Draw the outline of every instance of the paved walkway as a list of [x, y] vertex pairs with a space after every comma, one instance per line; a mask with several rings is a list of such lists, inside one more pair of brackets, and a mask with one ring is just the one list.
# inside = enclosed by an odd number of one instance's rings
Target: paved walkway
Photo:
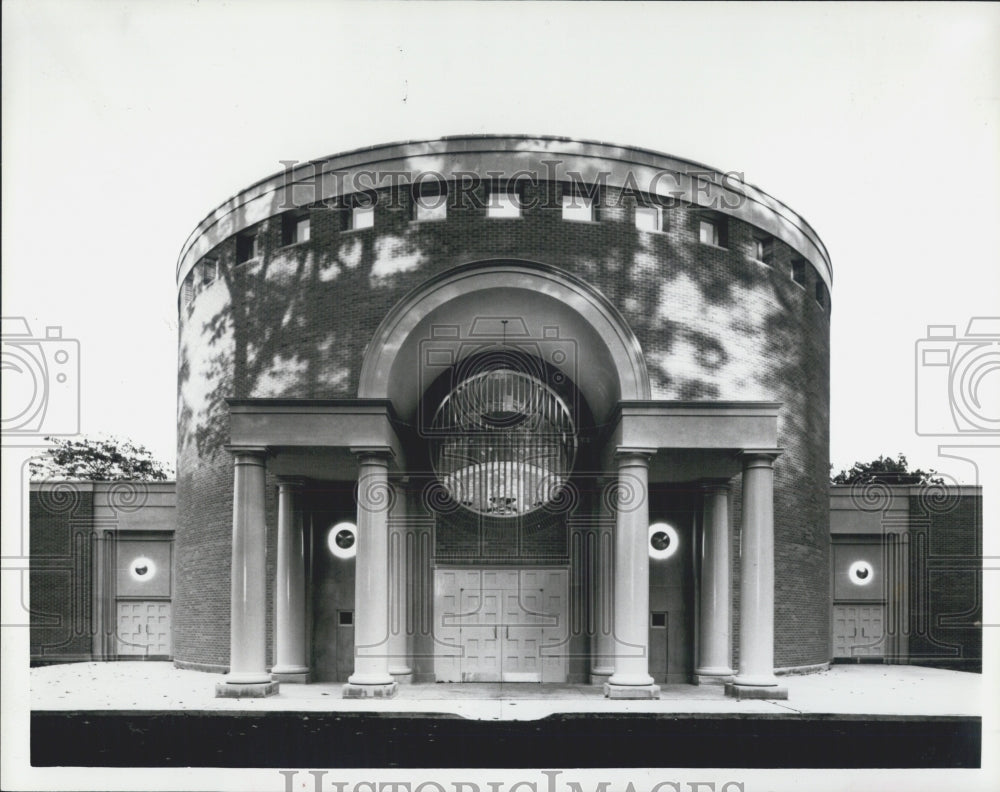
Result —
[[32, 710], [319, 712], [401, 712], [449, 714], [469, 718], [495, 720], [533, 720], [555, 713], [673, 713], [688, 716], [793, 716], [798, 714], [856, 716], [981, 716], [981, 675], [912, 666], [838, 665], [825, 672], [781, 678], [790, 690], [787, 702], [739, 701], [724, 697], [721, 687], [684, 685], [663, 687], [660, 701], [609, 701], [598, 686], [575, 685], [497, 684], [421, 684], [400, 686], [399, 696], [390, 700], [342, 699], [340, 683], [282, 684], [279, 695], [262, 699], [215, 699], [214, 686], [223, 676], [174, 668], [170, 662], [111, 662], [64, 664], [35, 668], [30, 673]]

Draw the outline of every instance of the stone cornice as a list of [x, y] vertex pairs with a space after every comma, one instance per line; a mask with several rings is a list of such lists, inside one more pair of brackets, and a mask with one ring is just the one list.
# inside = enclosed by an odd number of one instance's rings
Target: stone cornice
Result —
[[[289, 163], [289, 167], [242, 190], [206, 216], [187, 239], [179, 255], [176, 271], [178, 289], [194, 263], [222, 240], [262, 220], [287, 210], [290, 206], [327, 200], [356, 192], [355, 179], [346, 177], [358, 174], [399, 173], [474, 173], [485, 178], [491, 172], [531, 171], [543, 179], [568, 180], [568, 173], [577, 173], [586, 181], [607, 173], [606, 185], [616, 187], [636, 184], [641, 192], [668, 197], [678, 196], [691, 204], [706, 206], [748, 222], [782, 240], [812, 262], [829, 289], [832, 285], [832, 268], [826, 248], [810, 224], [785, 204], [743, 179], [742, 174], [718, 170], [687, 159], [642, 148], [566, 138], [539, 136], [479, 136], [446, 137], [436, 140], [385, 144], [351, 151], [312, 161]], [[308, 200], [295, 198], [302, 191], [312, 192]], [[670, 174], [672, 178], [657, 180], [657, 174]], [[323, 178], [323, 174], [338, 174], [337, 178]], [[375, 182], [375, 188], [392, 186]]]

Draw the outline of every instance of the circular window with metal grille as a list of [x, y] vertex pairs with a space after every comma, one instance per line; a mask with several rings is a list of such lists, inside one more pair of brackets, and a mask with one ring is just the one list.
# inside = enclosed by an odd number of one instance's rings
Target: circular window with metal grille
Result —
[[562, 398], [548, 386], [527, 374], [508, 368], [498, 368], [473, 375], [456, 386], [444, 399], [434, 415], [431, 427], [431, 461], [438, 478], [452, 500], [475, 513], [503, 517], [527, 514], [559, 498], [571, 471], [577, 448], [576, 428], [570, 412]]

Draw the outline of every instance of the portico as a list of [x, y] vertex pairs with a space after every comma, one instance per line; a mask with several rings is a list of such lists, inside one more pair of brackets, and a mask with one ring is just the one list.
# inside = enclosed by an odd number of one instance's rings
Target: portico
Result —
[[[232, 669], [218, 695], [269, 694], [272, 681], [342, 680], [344, 697], [390, 697], [407, 681], [598, 683], [610, 699], [658, 698], [658, 681], [725, 683], [732, 696], [781, 697], [773, 671], [773, 461], [782, 452], [777, 448], [779, 403], [653, 400], [640, 346], [616, 310], [592, 287], [560, 270], [536, 264], [499, 261], [460, 267], [430, 280], [386, 315], [365, 356], [356, 400], [245, 399], [228, 401], [236, 481], [234, 499]], [[265, 636], [265, 471], [275, 477], [278, 492], [273, 669], [267, 672]], [[732, 589], [730, 483], [742, 476], [740, 663], [736, 676], [731, 666]], [[357, 546], [313, 574], [333, 520], [356, 526]], [[349, 674], [327, 660], [349, 647], [354, 658]], [[325, 488], [340, 492], [336, 503], [318, 493]]]
[[[659, 689], [650, 673], [647, 623], [650, 617], [649, 488], [659, 482], [696, 480], [704, 494], [701, 519], [694, 535], [698, 550], [697, 682], [727, 682], [731, 695], [776, 698], [784, 694], [773, 673], [773, 562], [771, 466], [780, 451], [776, 447], [777, 403], [657, 402], [621, 401], [603, 443], [605, 485], [601, 492], [602, 511], [611, 517], [592, 531], [596, 553], [593, 578], [582, 588], [591, 627], [573, 625], [569, 612], [581, 602], [561, 604], [563, 611], [547, 614], [562, 623], [562, 646], [555, 642], [543, 655], [572, 655], [570, 637], [585, 648], [593, 682], [602, 682], [609, 698], [657, 698]], [[394, 560], [392, 547], [406, 547], [405, 508], [416, 501], [400, 476], [406, 471], [405, 433], [388, 402], [376, 400], [297, 401], [262, 399], [230, 401], [235, 479], [232, 669], [218, 695], [267, 695], [277, 691], [276, 681], [308, 682], [310, 674], [306, 621], [306, 589], [303, 487], [319, 475], [355, 481], [358, 539], [353, 603], [355, 638], [354, 669], [342, 690], [347, 697], [387, 697], [395, 694], [400, 676], [433, 672], [435, 650], [414, 653], [414, 631], [405, 614], [434, 609], [433, 601], [407, 602], [408, 597], [426, 600], [431, 592], [406, 582], [410, 576], [432, 576], [432, 556]], [[729, 480], [743, 475], [743, 522], [740, 584], [744, 607], [740, 612], [740, 665], [736, 677], [730, 667]], [[265, 469], [277, 476], [278, 500], [275, 644], [275, 666], [269, 673], [264, 629], [266, 577], [263, 560]], [[440, 613], [434, 612], [429, 645], [441, 644], [447, 629]], [[423, 520], [436, 516], [422, 497]], [[574, 580], [590, 572], [571, 564]], [[394, 532], [404, 536], [394, 544], [390, 540]]]

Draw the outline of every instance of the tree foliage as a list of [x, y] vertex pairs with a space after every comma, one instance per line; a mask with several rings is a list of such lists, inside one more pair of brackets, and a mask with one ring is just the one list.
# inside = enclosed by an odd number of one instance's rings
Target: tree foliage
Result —
[[172, 477], [172, 472], [168, 466], [154, 458], [151, 452], [143, 446], [117, 438], [83, 438], [76, 439], [45, 438], [54, 445], [47, 449], [44, 455], [30, 462], [30, 475], [33, 480], [152, 481], [164, 481]]
[[862, 484], [875, 483], [911, 485], [916, 484], [944, 483], [935, 470], [925, 471], [918, 468], [910, 471], [905, 454], [899, 453], [895, 460], [890, 456], [881, 456], [870, 462], [857, 462], [848, 470], [842, 470], [830, 479], [832, 484]]

